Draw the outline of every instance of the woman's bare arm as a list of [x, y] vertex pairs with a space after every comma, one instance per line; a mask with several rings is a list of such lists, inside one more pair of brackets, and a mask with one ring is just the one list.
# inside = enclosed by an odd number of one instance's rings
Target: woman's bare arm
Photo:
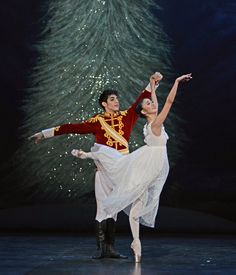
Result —
[[153, 128], [159, 128], [164, 122], [168, 114], [173, 103], [174, 102], [178, 87], [179, 83], [183, 81], [188, 81], [191, 79], [192, 79], [191, 73], [188, 74], [184, 75], [183, 75], [177, 78], [174, 83], [171, 90], [168, 95], [166, 101], [162, 110], [160, 113], [153, 122], [152, 125]]

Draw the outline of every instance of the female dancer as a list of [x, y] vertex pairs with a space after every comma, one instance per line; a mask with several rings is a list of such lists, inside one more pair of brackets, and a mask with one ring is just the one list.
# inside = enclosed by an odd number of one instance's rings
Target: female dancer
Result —
[[192, 78], [191, 74], [182, 75], [176, 79], [172, 88], [168, 95], [162, 111], [158, 114], [158, 103], [155, 91], [155, 82], [157, 78], [162, 79], [161, 73], [157, 73], [150, 78], [151, 92], [151, 98], [144, 98], [137, 107], [136, 111], [141, 117], [145, 117], [147, 121], [144, 127], [144, 141], [146, 144], [128, 155], [123, 155], [116, 150], [107, 146], [95, 143], [90, 152], [85, 152], [81, 150], [73, 150], [71, 154], [82, 159], [88, 158], [92, 158], [95, 162], [99, 170], [107, 176], [111, 181], [114, 187], [112, 192], [103, 202], [103, 206], [106, 213], [113, 215], [122, 210], [129, 215], [130, 226], [133, 238], [131, 245], [135, 258], [135, 262], [141, 262], [141, 245], [139, 237], [139, 223], [153, 228], [155, 224], [155, 219], [159, 204], [159, 200], [161, 192], [169, 172], [169, 166], [166, 145], [168, 137], [164, 129], [163, 124], [167, 116], [174, 101], [177, 91], [179, 83], [183, 81], [188, 81]]

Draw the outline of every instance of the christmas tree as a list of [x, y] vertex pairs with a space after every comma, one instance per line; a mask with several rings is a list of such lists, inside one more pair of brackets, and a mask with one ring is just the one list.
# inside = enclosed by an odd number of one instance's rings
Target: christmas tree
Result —
[[[67, 123], [77, 123], [87, 119], [99, 112], [98, 98], [103, 89], [110, 88], [118, 90], [122, 109], [127, 109], [135, 100], [148, 83], [150, 75], [156, 71], [162, 72], [165, 76], [170, 74], [170, 48], [168, 38], [157, 19], [156, 13], [160, 8], [154, 1], [148, 0], [108, 0], [55, 0], [49, 2], [48, 11], [44, 18], [46, 22], [44, 30], [37, 45], [38, 57], [37, 64], [31, 76], [31, 88], [26, 91], [25, 99], [22, 106], [25, 116], [21, 130], [25, 138], [40, 130]], [[89, 149], [93, 143], [93, 135], [65, 135], [46, 140], [37, 145], [27, 141], [21, 146], [14, 157], [13, 169], [10, 178], [18, 179], [16, 190], [27, 193], [27, 199], [43, 198], [50, 201], [70, 201], [84, 196], [94, 189], [94, 171], [95, 167], [92, 161], [86, 161], [76, 160], [70, 153], [72, 149], [77, 148]], [[143, 139], [142, 133], [143, 121], [139, 121], [134, 130], [130, 143], [131, 151], [140, 146]], [[170, 136], [175, 133], [177, 116], [172, 115], [165, 125]], [[168, 84], [164, 79], [159, 88], [160, 104], [165, 98], [169, 88]], [[172, 162], [177, 156], [178, 146], [173, 140], [170, 147]]]

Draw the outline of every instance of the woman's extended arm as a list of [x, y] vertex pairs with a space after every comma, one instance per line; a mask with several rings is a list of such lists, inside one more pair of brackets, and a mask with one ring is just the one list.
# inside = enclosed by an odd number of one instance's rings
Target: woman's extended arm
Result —
[[191, 79], [192, 79], [191, 73], [185, 75], [183, 75], [177, 78], [171, 90], [168, 95], [164, 106], [162, 110], [158, 116], [156, 118], [152, 124], [152, 127], [159, 127], [162, 125], [166, 118], [174, 101], [177, 91], [179, 83], [183, 81], [188, 81]]

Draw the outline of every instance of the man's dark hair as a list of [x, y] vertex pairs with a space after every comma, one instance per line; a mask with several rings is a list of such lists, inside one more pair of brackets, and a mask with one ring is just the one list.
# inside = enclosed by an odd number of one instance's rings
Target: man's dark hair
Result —
[[140, 117], [141, 118], [146, 118], [146, 116], [141, 113], [143, 112], [141, 112], [143, 108], [142, 105], [144, 99], [142, 99], [138, 104], [136, 107], [135, 112], [136, 110], [136, 112]]
[[106, 109], [102, 106], [102, 102], [107, 102], [107, 100], [110, 95], [114, 95], [118, 96], [118, 92], [116, 90], [108, 89], [109, 90], [104, 90], [100, 96], [99, 99], [99, 105], [104, 109]]

